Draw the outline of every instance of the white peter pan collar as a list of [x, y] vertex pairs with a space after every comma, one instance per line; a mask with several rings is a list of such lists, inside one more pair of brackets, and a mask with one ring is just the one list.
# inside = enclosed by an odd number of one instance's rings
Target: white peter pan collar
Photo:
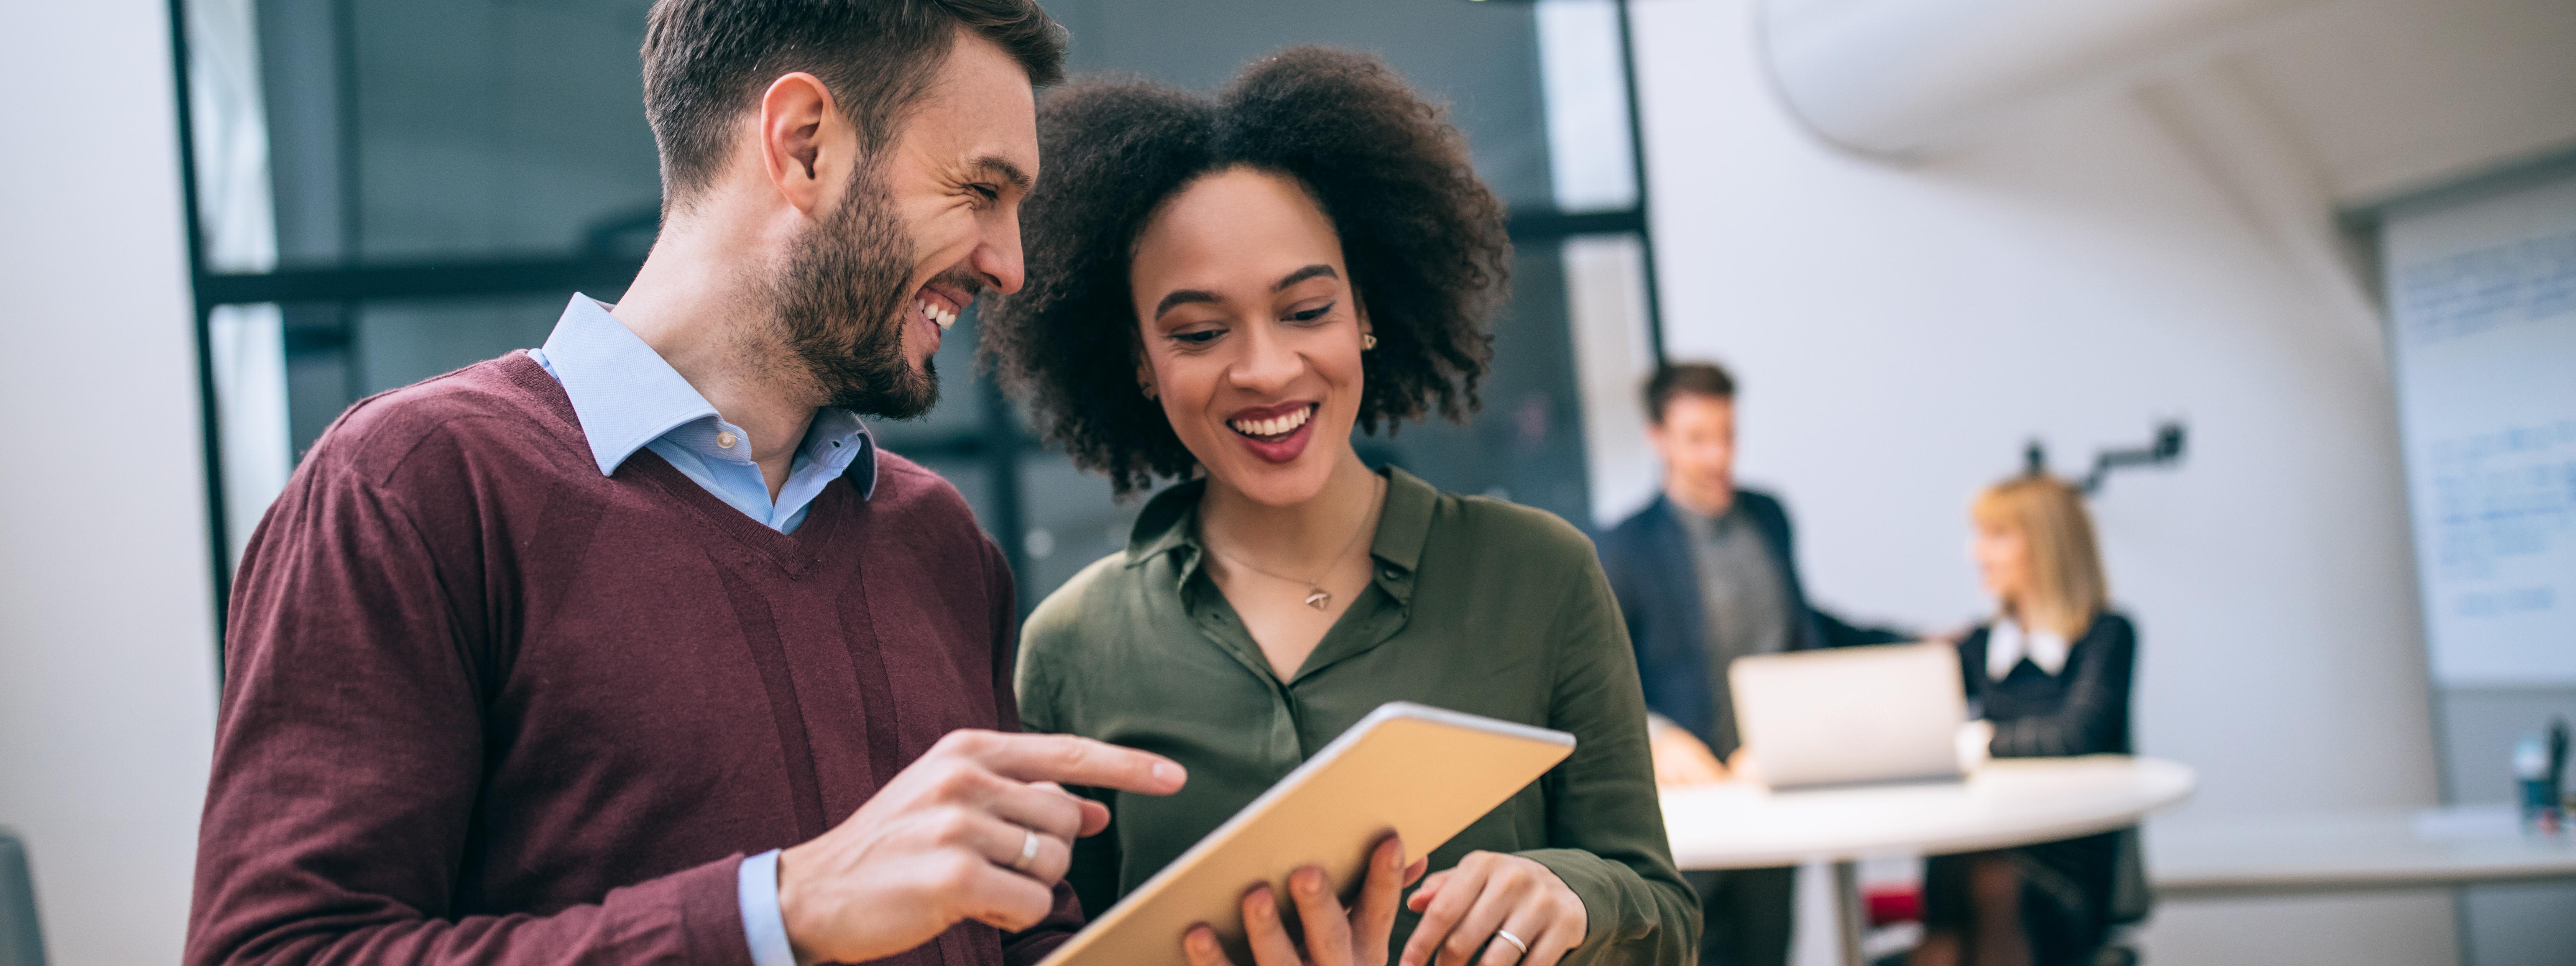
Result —
[[1999, 681], [2008, 676], [2014, 666], [2025, 657], [2046, 674], [2054, 676], [2063, 669], [2071, 647], [2070, 642], [2061, 634], [2046, 630], [2029, 633], [2011, 617], [1999, 617], [1990, 630], [1986, 666], [1990, 679]]

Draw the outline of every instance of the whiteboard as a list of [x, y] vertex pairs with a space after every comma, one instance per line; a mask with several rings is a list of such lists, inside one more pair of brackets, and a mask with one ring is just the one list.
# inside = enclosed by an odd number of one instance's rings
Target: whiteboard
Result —
[[2383, 220], [2382, 246], [2401, 431], [2432, 673], [2443, 686], [2576, 684], [2576, 165], [2555, 176], [2465, 197], [2432, 199], [2390, 210]]

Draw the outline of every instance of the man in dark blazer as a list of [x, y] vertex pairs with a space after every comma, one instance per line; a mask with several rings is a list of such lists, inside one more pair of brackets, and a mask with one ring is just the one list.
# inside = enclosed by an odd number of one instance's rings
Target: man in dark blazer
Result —
[[[1625, 618], [1653, 718], [1653, 751], [1659, 784], [1685, 784], [1722, 780], [1739, 746], [1725, 669], [1734, 658], [1756, 654], [1907, 640], [1902, 632], [1854, 627], [1809, 605], [1795, 565], [1790, 521], [1780, 502], [1767, 494], [1736, 488], [1732, 467], [1735, 439], [1734, 381], [1724, 369], [1710, 363], [1677, 363], [1661, 366], [1645, 387], [1650, 436], [1665, 466], [1663, 492], [1653, 503], [1616, 526], [1599, 541], [1600, 556]], [[1787, 961], [1795, 884], [1794, 867], [1690, 874], [1704, 904], [1703, 963], [1713, 966], [1779, 966]]]

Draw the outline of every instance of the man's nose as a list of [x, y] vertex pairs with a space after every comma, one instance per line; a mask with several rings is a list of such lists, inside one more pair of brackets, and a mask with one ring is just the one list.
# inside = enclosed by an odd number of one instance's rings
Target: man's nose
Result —
[[1024, 283], [1025, 271], [1017, 213], [1013, 212], [1005, 217], [997, 219], [987, 238], [977, 249], [970, 264], [977, 273], [983, 276], [984, 284], [998, 294], [1010, 294], [1019, 290]]

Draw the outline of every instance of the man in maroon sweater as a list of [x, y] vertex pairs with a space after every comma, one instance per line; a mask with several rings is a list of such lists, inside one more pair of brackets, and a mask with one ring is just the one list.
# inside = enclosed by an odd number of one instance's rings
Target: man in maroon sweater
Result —
[[908, 461], [876, 452], [857, 416], [918, 414], [936, 398], [929, 362], [944, 329], [981, 289], [1014, 290], [1022, 280], [1015, 208], [1038, 167], [1032, 89], [1060, 73], [1062, 32], [1027, 0], [659, 0], [644, 45], [647, 104], [665, 169], [665, 225], [644, 270], [613, 309], [577, 296], [543, 351], [514, 354], [360, 402], [321, 438], [251, 540], [234, 590], [224, 703], [201, 836], [189, 963], [802, 963], [883, 959], [923, 966], [994, 966], [1038, 960], [1080, 920], [1063, 875], [1072, 838], [1103, 828], [1107, 814], [1057, 782], [1169, 794], [1184, 777], [1167, 759], [1067, 737], [1019, 735], [1010, 683], [1016, 609], [1010, 572], [953, 487]]

